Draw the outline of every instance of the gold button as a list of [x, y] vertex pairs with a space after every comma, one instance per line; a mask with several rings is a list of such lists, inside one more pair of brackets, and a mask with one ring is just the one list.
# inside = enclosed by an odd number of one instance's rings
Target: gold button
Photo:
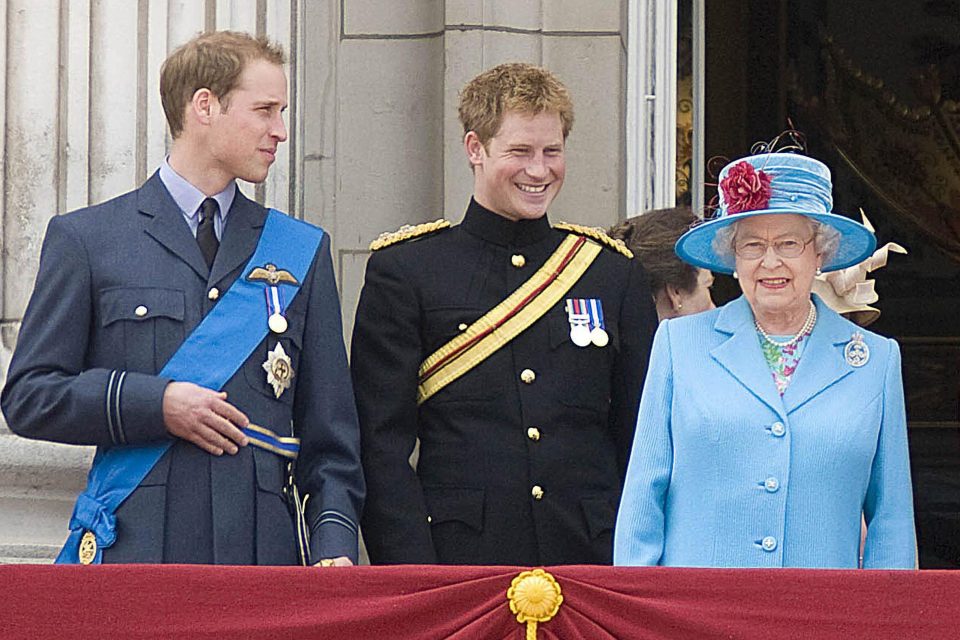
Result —
[[525, 265], [526, 261], [524, 255], [516, 254], [511, 257], [511, 262], [513, 266], [517, 268], [521, 268]]
[[134, 312], [136, 316], [141, 317], [145, 317], [148, 311], [147, 307], [143, 305], [140, 305], [135, 308]]
[[465, 331], [468, 327], [469, 326], [465, 323], [461, 323], [458, 325], [458, 329], [461, 331]]
[[218, 299], [220, 295], [218, 288], [214, 287], [208, 291], [208, 300], [214, 301]]
[[527, 429], [527, 436], [530, 440], [537, 441], [540, 439], [541, 435], [539, 429], [535, 427], [531, 427]]
[[543, 489], [538, 485], [532, 486], [531, 494], [535, 500], [541, 500], [544, 494]]
[[520, 377], [521, 381], [527, 384], [531, 384], [535, 381], [536, 377], [535, 372], [530, 369], [525, 369], [521, 372]]

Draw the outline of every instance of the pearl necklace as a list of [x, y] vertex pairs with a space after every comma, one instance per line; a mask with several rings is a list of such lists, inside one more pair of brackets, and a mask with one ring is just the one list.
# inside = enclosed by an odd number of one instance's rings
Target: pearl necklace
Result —
[[770, 336], [761, 326], [757, 320], [755, 320], [755, 326], [757, 330], [765, 340], [772, 345], [782, 348], [790, 347], [798, 342], [805, 335], [811, 332], [817, 320], [817, 312], [814, 303], [810, 300], [810, 309], [805, 322], [797, 334], [785, 342], [780, 342], [773, 339]]

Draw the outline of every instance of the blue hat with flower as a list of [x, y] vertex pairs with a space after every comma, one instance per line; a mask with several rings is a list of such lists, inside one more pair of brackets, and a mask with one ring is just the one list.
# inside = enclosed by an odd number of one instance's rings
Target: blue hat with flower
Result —
[[820, 268], [825, 272], [845, 268], [863, 261], [873, 253], [877, 243], [874, 234], [863, 225], [847, 217], [832, 213], [832, 186], [830, 170], [821, 162], [810, 157], [793, 153], [772, 152], [754, 155], [731, 162], [722, 169], [719, 178], [719, 204], [718, 215], [695, 226], [678, 239], [675, 250], [679, 257], [690, 264], [717, 272], [732, 274], [734, 270], [733, 252], [718, 252], [714, 240], [719, 230], [747, 217], [770, 214], [799, 214], [831, 226], [841, 234], [836, 252]]

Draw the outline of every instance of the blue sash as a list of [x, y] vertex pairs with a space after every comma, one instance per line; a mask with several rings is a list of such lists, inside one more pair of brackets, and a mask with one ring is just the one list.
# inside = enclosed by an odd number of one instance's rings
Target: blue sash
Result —
[[[280, 265], [302, 283], [323, 237], [323, 230], [270, 209], [256, 249], [240, 275], [222, 298], [186, 339], [158, 375], [178, 381], [189, 382], [219, 391], [247, 359], [268, 333], [264, 303], [264, 284], [245, 279], [252, 269], [270, 263]], [[92, 564], [102, 563], [102, 549], [112, 546], [116, 539], [116, 510], [137, 487], [172, 444], [171, 440], [162, 443], [143, 445], [124, 445], [98, 449], [88, 476], [87, 488], [78, 497], [69, 525], [71, 532], [55, 563], [60, 564], [78, 564], [81, 538], [90, 531], [96, 539], [96, 551]], [[281, 282], [285, 299], [290, 303], [299, 290], [299, 286]], [[264, 322], [251, 322], [251, 318], [264, 317]]]

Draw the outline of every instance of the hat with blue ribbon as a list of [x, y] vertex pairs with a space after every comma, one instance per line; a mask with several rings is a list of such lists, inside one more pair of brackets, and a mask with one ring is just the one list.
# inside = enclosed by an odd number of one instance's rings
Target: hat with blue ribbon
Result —
[[795, 153], [772, 152], [749, 156], [727, 164], [719, 174], [719, 207], [717, 216], [698, 224], [680, 237], [675, 246], [676, 253], [686, 262], [715, 272], [730, 273], [734, 271], [734, 252], [718, 252], [714, 240], [719, 230], [745, 218], [770, 214], [799, 214], [834, 227], [841, 235], [837, 251], [820, 268], [825, 272], [846, 268], [869, 258], [876, 246], [876, 239], [872, 232], [863, 225], [847, 217], [833, 213], [831, 172], [821, 161]]

